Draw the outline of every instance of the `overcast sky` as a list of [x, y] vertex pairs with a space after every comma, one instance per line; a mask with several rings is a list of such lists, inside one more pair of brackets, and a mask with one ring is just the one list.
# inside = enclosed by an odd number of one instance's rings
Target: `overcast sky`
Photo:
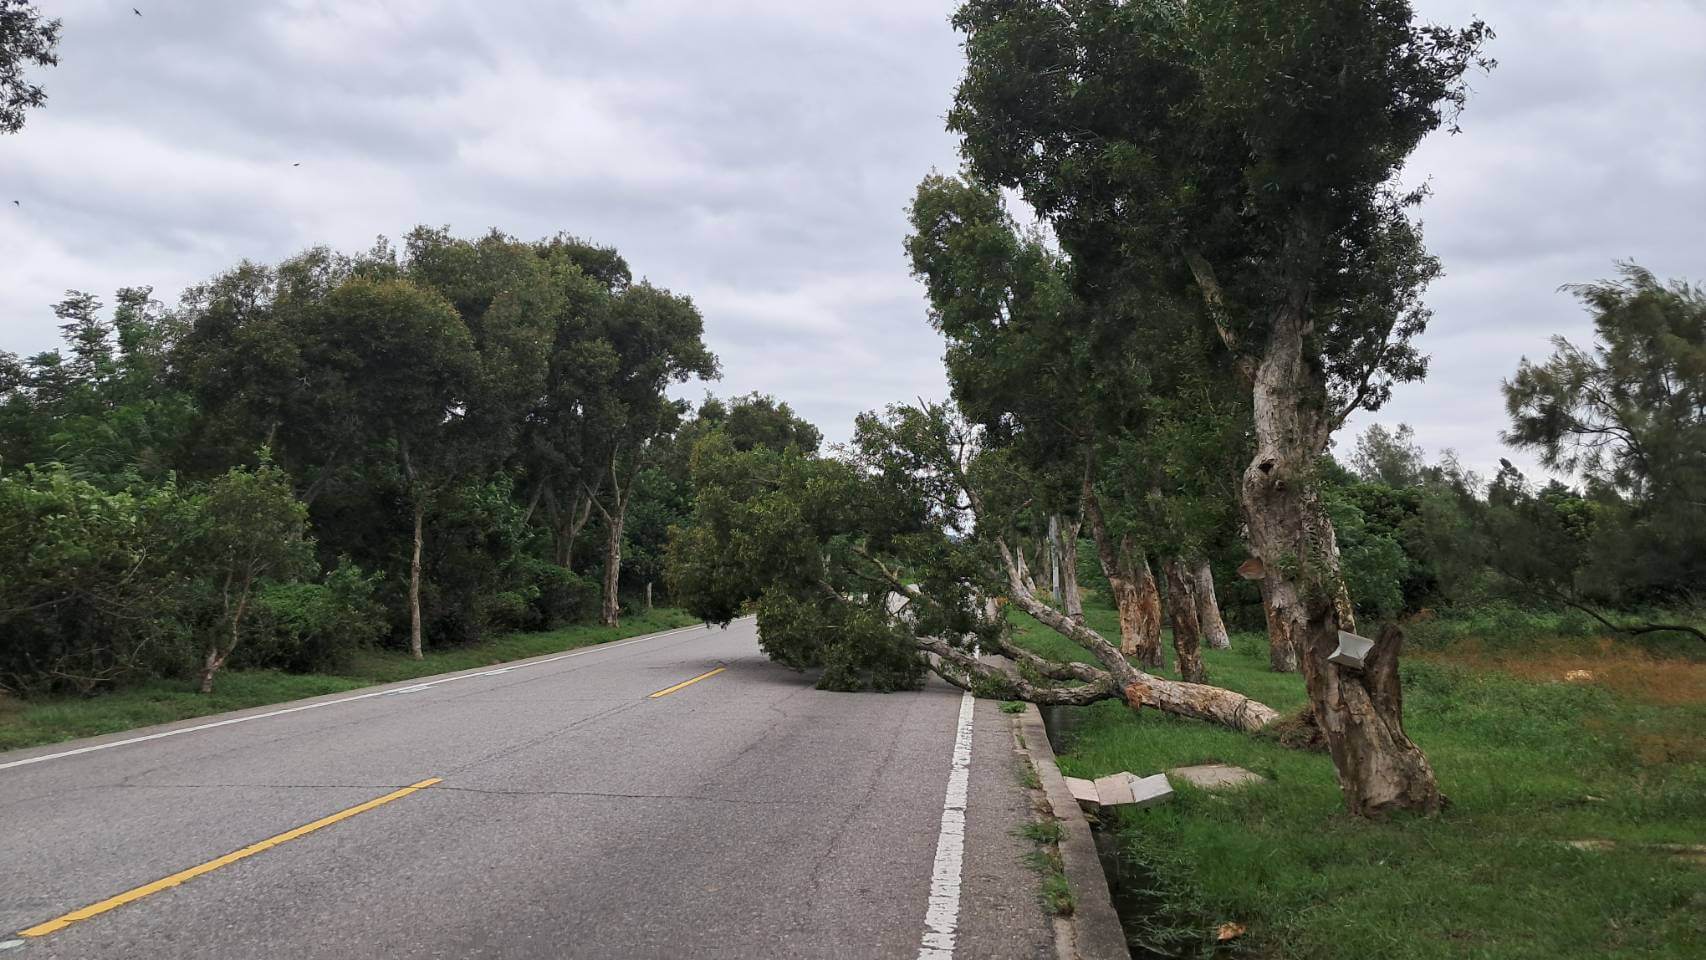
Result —
[[[640, 275], [696, 298], [725, 372], [718, 394], [763, 390], [787, 400], [835, 439], [845, 439], [854, 413], [890, 402], [943, 396], [940, 349], [902, 255], [905, 204], [924, 173], [958, 166], [943, 120], [961, 66], [948, 3], [919, 0], [583, 0], [579, 2], [48, 0], [40, 6], [65, 20], [60, 68], [38, 73], [51, 98], [18, 135], [0, 138], [0, 202], [0, 248], [0, 348], [28, 354], [56, 343], [50, 305], [69, 287], [101, 292], [147, 283], [162, 300], [244, 258], [273, 262], [317, 242], [351, 251], [424, 222], [471, 235], [496, 227], [526, 240], [565, 231], [618, 247]], [[1435, 192], [1424, 213], [1430, 245], [1447, 267], [1429, 298], [1437, 317], [1423, 344], [1435, 359], [1428, 382], [1406, 388], [1378, 420], [1410, 422], [1429, 451], [1452, 446], [1477, 470], [1496, 467], [1503, 415], [1498, 385], [1523, 355], [1542, 355], [1553, 332], [1582, 337], [1589, 325], [1560, 285], [1610, 276], [1616, 259], [1633, 258], [1663, 276], [1706, 277], [1706, 0], [1418, 0], [1423, 16], [1455, 24], [1478, 12], [1497, 28], [1498, 71], [1478, 79], [1461, 136], [1434, 138], [1414, 158], [1410, 176], [1430, 178]]]

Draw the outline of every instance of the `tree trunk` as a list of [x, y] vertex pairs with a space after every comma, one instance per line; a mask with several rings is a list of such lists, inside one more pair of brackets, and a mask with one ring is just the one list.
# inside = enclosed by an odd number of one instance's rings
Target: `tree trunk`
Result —
[[1062, 589], [1062, 568], [1059, 546], [1060, 536], [1060, 516], [1051, 514], [1048, 519], [1048, 549], [1050, 565], [1050, 592], [1056, 603], [1064, 609]]
[[409, 600], [410, 610], [410, 655], [417, 660], [424, 659], [423, 648], [422, 621], [420, 601], [425, 502], [417, 495], [414, 510], [414, 528], [413, 547], [410, 571]]
[[1141, 566], [1136, 571], [1135, 586], [1137, 600], [1136, 609], [1137, 657], [1140, 663], [1146, 667], [1158, 669], [1165, 668], [1165, 659], [1161, 639], [1162, 610], [1159, 586], [1147, 554], [1137, 554], [1141, 559]]
[[1199, 623], [1204, 639], [1211, 649], [1230, 649], [1230, 638], [1219, 609], [1211, 565], [1205, 559], [1196, 567], [1194, 581]]
[[1194, 578], [1184, 561], [1175, 558], [1165, 564], [1168, 587], [1168, 607], [1178, 668], [1181, 679], [1193, 683], [1202, 683], [1206, 677], [1206, 670], [1200, 654], [1200, 625], [1198, 615], [1198, 603], [1194, 586]]
[[604, 570], [601, 623], [606, 626], [618, 626], [620, 617], [620, 607], [618, 591], [621, 557], [622, 518], [619, 514], [612, 517], [607, 523], [608, 531]]
[[1282, 615], [1269, 598], [1268, 589], [1265, 580], [1261, 585], [1261, 593], [1270, 646], [1270, 669], [1275, 672], [1289, 673], [1299, 671], [1298, 646], [1292, 635], [1292, 620]]
[[205, 657], [203, 667], [200, 673], [199, 692], [204, 695], [212, 694], [214, 674], [224, 665], [225, 657], [220, 655], [216, 644], [210, 644]]
[[1055, 535], [1053, 544], [1060, 584], [1058, 598], [1062, 611], [1080, 623], [1085, 622], [1077, 573], [1077, 539], [1083, 521], [1069, 521], [1060, 518], [1054, 525]]
[[[1127, 657], [1138, 656], [1145, 666], [1158, 666], [1160, 659], [1159, 628], [1159, 610], [1154, 608], [1152, 617], [1142, 583], [1133, 569], [1132, 558], [1135, 552], [1129, 536], [1122, 537], [1117, 550], [1106, 524], [1099, 497], [1094, 488], [1091, 461], [1087, 459], [1082, 496], [1084, 514], [1090, 525], [1100, 567], [1108, 580], [1119, 617], [1121, 634], [1120, 653]], [[1155, 586], [1145, 561], [1144, 573], [1148, 578], [1148, 590], [1153, 595]]]
[[646, 609], [650, 612], [653, 608], [653, 582], [648, 580], [645, 585]]
[[1428, 759], [1403, 730], [1397, 668], [1402, 635], [1390, 629], [1382, 633], [1361, 672], [1330, 663], [1341, 621], [1336, 601], [1341, 581], [1334, 530], [1308, 479], [1327, 442], [1332, 418], [1320, 402], [1321, 387], [1304, 356], [1308, 307], [1305, 295], [1296, 293], [1275, 315], [1261, 361], [1252, 375], [1256, 452], [1243, 477], [1241, 493], [1253, 553], [1260, 561], [1269, 609], [1299, 644], [1310, 706], [1332, 756], [1347, 809], [1354, 815], [1375, 817], [1399, 809], [1434, 814], [1444, 803]]

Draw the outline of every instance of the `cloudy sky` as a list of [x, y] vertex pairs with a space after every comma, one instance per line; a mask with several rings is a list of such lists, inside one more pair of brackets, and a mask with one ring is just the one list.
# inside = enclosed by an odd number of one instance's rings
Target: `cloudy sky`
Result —
[[[26, 354], [55, 344], [51, 304], [69, 287], [103, 292], [148, 283], [162, 299], [244, 258], [271, 262], [317, 242], [354, 250], [423, 222], [473, 235], [495, 226], [525, 239], [566, 231], [619, 247], [640, 274], [696, 298], [726, 373], [719, 394], [760, 390], [782, 396], [840, 440], [857, 410], [944, 392], [939, 347], [901, 253], [905, 203], [925, 172], [958, 165], [943, 119], [960, 66], [948, 0], [466, 0], [243, 0], [46, 0], [40, 6], [65, 20], [61, 67], [40, 74], [51, 98], [19, 135], [0, 139], [1, 202], [0, 264], [0, 348]], [[1496, 26], [1499, 70], [1478, 80], [1462, 136], [1435, 138], [1415, 157], [1411, 176], [1432, 179], [1427, 235], [1448, 271], [1429, 296], [1437, 317], [1424, 343], [1435, 359], [1429, 382], [1405, 389], [1379, 420], [1410, 422], [1430, 451], [1452, 446], [1477, 469], [1497, 464], [1502, 413], [1497, 383], [1557, 331], [1580, 337], [1588, 325], [1561, 285], [1611, 275], [1615, 259], [1634, 258], [1662, 275], [1706, 279], [1706, 0], [1418, 0], [1425, 17], [1455, 23], [1479, 13]]]

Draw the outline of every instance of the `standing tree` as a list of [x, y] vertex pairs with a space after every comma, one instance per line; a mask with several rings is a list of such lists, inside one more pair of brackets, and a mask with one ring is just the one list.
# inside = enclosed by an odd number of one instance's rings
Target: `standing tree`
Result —
[[[1602, 595], [1642, 601], [1676, 601], [1696, 592], [1706, 575], [1706, 419], [1706, 293], [1685, 283], [1662, 284], [1647, 270], [1625, 264], [1623, 281], [1580, 286], [1574, 291], [1593, 312], [1596, 342], [1586, 351], [1560, 337], [1554, 339], [1555, 353], [1542, 364], [1524, 359], [1515, 376], [1503, 385], [1512, 424], [1504, 439], [1519, 448], [1537, 451], [1545, 467], [1582, 476], [1606, 521], [1587, 525], [1595, 530], [1585, 556], [1558, 575], [1519, 577], [1556, 600], [1578, 607], [1620, 633], [1680, 630], [1700, 636], [1698, 629], [1679, 624], [1619, 624], [1605, 617], [1578, 588], [1588, 566]], [[1545, 567], [1558, 568], [1564, 554], [1553, 554]]]
[[49, 67], [58, 65], [57, 52], [61, 23], [58, 19], [44, 19], [31, 0], [0, 0], [0, 133], [17, 133], [25, 123], [25, 110], [41, 107], [47, 100], [43, 87], [26, 80], [25, 66]]
[[1401, 635], [1386, 631], [1361, 672], [1328, 663], [1340, 624], [1338, 552], [1311, 475], [1333, 432], [1352, 411], [1380, 406], [1395, 383], [1420, 378], [1426, 364], [1411, 342], [1428, 319], [1418, 294], [1437, 271], [1407, 213], [1423, 196], [1395, 186], [1400, 167], [1424, 136], [1450, 122], [1467, 97], [1466, 79], [1491, 31], [1479, 21], [1462, 30], [1416, 24], [1409, 0], [1141, 0], [1120, 4], [1041, 0], [966, 0], [954, 20], [966, 37], [968, 67], [950, 118], [973, 170], [991, 182], [1015, 188], [1053, 225], [1063, 248], [1079, 262], [1116, 263], [1174, 293], [1195, 288], [1251, 389], [1256, 447], [1240, 489], [1253, 562], [1272, 612], [1299, 642], [1313, 716], [1332, 752], [1348, 810], [1371, 817], [1392, 810], [1438, 811], [1443, 800], [1426, 756], [1403, 732], [1396, 662]]
[[327, 298], [325, 314], [328, 325], [318, 340], [317, 368], [326, 374], [324, 402], [337, 413], [331, 423], [352, 433], [378, 463], [394, 463], [412, 523], [408, 602], [410, 621], [409, 650], [418, 659], [423, 656], [421, 593], [425, 519], [433, 497], [456, 477], [465, 464], [461, 426], [480, 371], [473, 338], [453, 307], [440, 296], [399, 276], [381, 278], [358, 276], [346, 280]]
[[695, 376], [712, 380], [718, 375], [717, 360], [702, 341], [703, 319], [690, 300], [643, 282], [624, 287], [614, 298], [596, 340], [614, 361], [612, 376], [586, 384], [586, 394], [581, 406], [580, 447], [591, 470], [583, 481], [584, 490], [604, 524], [605, 541], [601, 622], [614, 627], [620, 619], [619, 591], [624, 527], [637, 475], [645, 464], [651, 443], [675, 431], [686, 405], [666, 395], [666, 388]]
[[307, 509], [294, 497], [288, 477], [272, 463], [263, 449], [260, 468], [252, 471], [236, 467], [211, 483], [199, 501], [192, 541], [208, 586], [216, 590], [217, 614], [204, 630], [204, 652], [199, 679], [200, 693], [211, 694], [216, 673], [225, 665], [240, 642], [258, 588], [264, 579], [289, 576], [313, 566], [312, 543], [305, 539]]

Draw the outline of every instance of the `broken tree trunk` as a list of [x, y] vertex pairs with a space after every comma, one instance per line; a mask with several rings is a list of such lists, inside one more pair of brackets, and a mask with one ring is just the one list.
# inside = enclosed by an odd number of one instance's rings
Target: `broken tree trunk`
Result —
[[1165, 564], [1168, 587], [1168, 607], [1179, 674], [1182, 680], [1200, 684], [1206, 677], [1206, 670], [1200, 654], [1200, 626], [1198, 616], [1198, 603], [1194, 586], [1194, 577], [1183, 560], [1173, 559]]
[[1117, 550], [1107, 528], [1099, 497], [1094, 488], [1090, 470], [1087, 465], [1082, 494], [1085, 517], [1089, 521], [1100, 567], [1108, 580], [1119, 619], [1121, 634], [1120, 652], [1127, 657], [1137, 657], [1145, 667], [1159, 667], [1161, 663], [1158, 592], [1145, 558], [1141, 579], [1131, 562], [1135, 552], [1129, 535], [1122, 537]]
[[1162, 611], [1159, 584], [1153, 572], [1148, 554], [1137, 553], [1140, 564], [1136, 570], [1136, 605], [1137, 660], [1146, 667], [1161, 669], [1166, 665], [1161, 641]]
[[1211, 565], [1206, 559], [1196, 566], [1194, 578], [1199, 623], [1204, 640], [1211, 649], [1230, 649], [1230, 638], [1219, 608]]
[[1046, 626], [1082, 647], [1094, 657], [1127, 704], [1135, 709], [1148, 706], [1173, 714], [1219, 723], [1244, 732], [1255, 732], [1278, 720], [1278, 713], [1266, 705], [1233, 691], [1198, 683], [1172, 681], [1153, 676], [1138, 669], [1100, 634], [1041, 601], [1020, 581], [1012, 555], [1005, 545], [1000, 546], [1008, 575], [1010, 598], [1014, 604]]
[[1261, 565], [1267, 607], [1298, 645], [1311, 708], [1333, 758], [1347, 809], [1354, 815], [1379, 816], [1396, 809], [1434, 814], [1444, 803], [1428, 759], [1403, 730], [1397, 671], [1401, 633], [1384, 631], [1362, 672], [1329, 663], [1342, 622], [1336, 602], [1341, 582], [1334, 530], [1309, 480], [1316, 459], [1325, 448], [1334, 419], [1320, 402], [1319, 373], [1304, 357], [1305, 339], [1310, 335], [1306, 289], [1299, 290], [1274, 315], [1261, 359], [1251, 376], [1256, 450], [1243, 478], [1241, 494], [1252, 551]]
[[1062, 610], [1079, 623], [1085, 622], [1077, 572], [1077, 540], [1082, 521], [1057, 518], [1053, 523], [1054, 536], [1052, 549], [1055, 554], [1060, 587], [1057, 598]]

